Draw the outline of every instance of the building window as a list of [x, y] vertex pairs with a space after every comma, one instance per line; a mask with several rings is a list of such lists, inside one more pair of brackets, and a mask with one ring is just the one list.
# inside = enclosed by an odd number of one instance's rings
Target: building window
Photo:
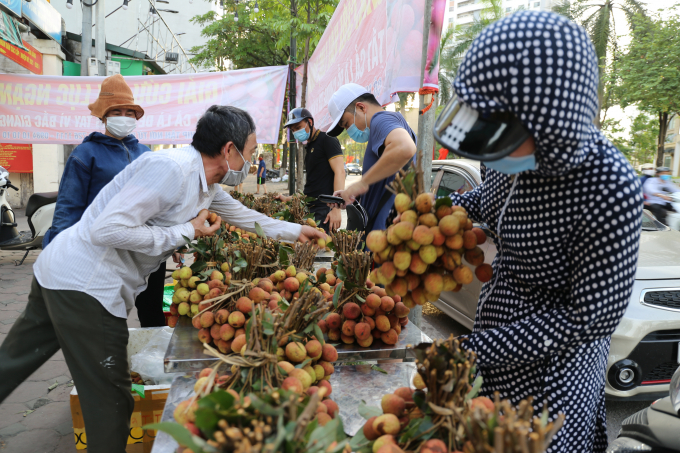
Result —
[[454, 7], [453, 6], [449, 8], [450, 13], [451, 12], [454, 11]]
[[509, 12], [513, 9], [511, 7], [507, 7], [506, 10], [506, 12]]
[[457, 18], [460, 19], [469, 18], [467, 17], [472, 17], [474, 14], [474, 12], [468, 12], [464, 13], [458, 14]]
[[664, 156], [664, 166], [670, 168], [672, 165], [672, 155], [668, 155]]
[[668, 130], [674, 130], [676, 127], [676, 119], [674, 116], [669, 122], [668, 126]]
[[449, 18], [449, 23], [453, 23], [453, 18]]
[[538, 2], [534, 2], [534, 7], [539, 7], [541, 6], [541, 2], [540, 1]]
[[458, 7], [461, 7], [471, 5], [475, 3], [475, 1], [473, 0], [466, 0], [458, 3]]

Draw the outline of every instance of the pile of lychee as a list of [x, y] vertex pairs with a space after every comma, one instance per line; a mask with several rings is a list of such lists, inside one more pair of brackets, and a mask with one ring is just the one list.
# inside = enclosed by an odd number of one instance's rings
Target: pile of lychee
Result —
[[[451, 199], [445, 198], [436, 206], [430, 193], [419, 194], [413, 202], [406, 193], [398, 193], [395, 198], [395, 208], [399, 214], [395, 223], [386, 230], [374, 230], [367, 235], [366, 245], [374, 254], [374, 261], [381, 266], [370, 273], [372, 283], [384, 285], [388, 296], [400, 295], [403, 299], [403, 304], [409, 308], [438, 300], [442, 291], [459, 291], [463, 285], [471, 283], [476, 275], [481, 282], [488, 282], [492, 277], [492, 267], [484, 262], [484, 251], [478, 246], [486, 242], [486, 235], [482, 229], [474, 228], [465, 209], [459, 206], [451, 206]], [[475, 268], [474, 273], [470, 266]]]
[[211, 272], [208, 277], [194, 276], [191, 267], [183, 267], [173, 272], [172, 277], [177, 282], [174, 288], [174, 293], [172, 299], [173, 304], [170, 307], [171, 316], [168, 319], [168, 325], [175, 328], [180, 316], [186, 316], [193, 317], [213, 304], [207, 301], [223, 295], [230, 284], [231, 280], [231, 276], [228, 263], [222, 263], [219, 271], [216, 269]]
[[[248, 291], [247, 296], [239, 297], [229, 310], [225, 308], [209, 309], [214, 302], [199, 302], [197, 312], [193, 315], [192, 324], [198, 331], [198, 339], [203, 343], [213, 343], [216, 348], [225, 355], [232, 352], [241, 353], [246, 344], [245, 337], [245, 324], [249, 315], [258, 304], [262, 304], [274, 313], [282, 311], [279, 304], [283, 299], [290, 302], [299, 296], [300, 285], [304, 283], [308, 276], [305, 272], [297, 272], [295, 267], [291, 265], [284, 270], [277, 270], [268, 277], [254, 279], [252, 288]], [[322, 293], [327, 300], [332, 300], [331, 287], [328, 282], [336, 283], [331, 271], [327, 271], [325, 283], [310, 289]], [[224, 294], [225, 288], [220, 294]]]
[[325, 318], [317, 323], [322, 331], [327, 334], [330, 341], [341, 341], [346, 344], [352, 344], [356, 342], [360, 347], [370, 347], [377, 338], [387, 345], [395, 345], [402, 330], [408, 323], [408, 314], [411, 310], [403, 304], [400, 295], [388, 296], [385, 289], [373, 285], [369, 282], [372, 287], [371, 292], [364, 301], [350, 302], [344, 303], [337, 312], [328, 314]]
[[[382, 415], [370, 417], [363, 426], [363, 433], [367, 440], [372, 441], [372, 453], [404, 453], [398, 445], [401, 435], [412, 420], [425, 417], [424, 413], [417, 407], [414, 401], [414, 390], [408, 387], [397, 388], [392, 394], [385, 394], [381, 400]], [[446, 453], [450, 451], [444, 442], [438, 439], [432, 439], [422, 443], [418, 453]], [[473, 411], [478, 409], [490, 413], [494, 412], [494, 403], [488, 397], [476, 397], [471, 400], [470, 407]], [[417, 390], [423, 390], [425, 386], [420, 375], [416, 374], [414, 384]]]
[[[287, 374], [280, 387], [301, 394], [305, 393], [311, 396], [323, 389], [322, 399], [316, 413], [317, 420], [322, 426], [337, 416], [339, 408], [337, 404], [329, 398], [332, 392], [330, 378], [334, 371], [333, 362], [337, 361], [338, 357], [337, 351], [333, 345], [326, 343], [322, 345], [318, 340], [312, 339], [305, 343], [294, 341], [290, 342], [283, 348], [278, 348], [277, 354], [279, 358], [278, 367]], [[305, 366], [296, 368], [301, 365]]]

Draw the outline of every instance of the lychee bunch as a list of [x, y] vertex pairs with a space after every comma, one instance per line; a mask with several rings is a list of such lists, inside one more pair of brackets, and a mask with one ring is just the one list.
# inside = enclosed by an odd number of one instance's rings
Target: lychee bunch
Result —
[[374, 230], [367, 235], [366, 243], [369, 249], [374, 252], [374, 261], [381, 266], [371, 272], [370, 279], [373, 283], [384, 285], [388, 296], [399, 295], [407, 308], [438, 300], [442, 291], [460, 291], [461, 287], [472, 282], [475, 275], [482, 283], [492, 279], [492, 267], [484, 262], [484, 251], [478, 246], [486, 242], [486, 235], [482, 229], [473, 227], [465, 208], [452, 205], [450, 198], [443, 198], [434, 203], [431, 193], [422, 193], [413, 201], [406, 193], [398, 193], [395, 198], [395, 208], [398, 213], [395, 223], [386, 230]]

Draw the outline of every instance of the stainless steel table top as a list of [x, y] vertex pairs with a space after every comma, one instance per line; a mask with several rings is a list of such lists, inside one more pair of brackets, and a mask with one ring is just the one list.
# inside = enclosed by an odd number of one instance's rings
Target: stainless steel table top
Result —
[[[192, 374], [174, 377], [171, 387], [161, 419], [161, 422], [169, 422], [174, 421], [173, 413], [178, 403], [182, 401], [186, 400], [192, 396], [194, 391], [193, 388], [197, 378]], [[178, 449], [178, 444], [169, 434], [158, 431], [152, 448], [151, 453], [169, 453], [174, 452]]]
[[[390, 363], [379, 365], [388, 375], [374, 369], [369, 365], [337, 366], [331, 378], [332, 393], [330, 398], [338, 404], [345, 431], [348, 435], [353, 436], [364, 426], [366, 420], [357, 412], [362, 399], [369, 406], [380, 407], [381, 398], [386, 394], [392, 393], [399, 387], [412, 387], [413, 376], [416, 374], [415, 363]], [[196, 379], [194, 374], [176, 377], [173, 381], [162, 416], [161, 421], [174, 421], [173, 413], [178, 403], [189, 398], [193, 393], [193, 389]], [[151, 453], [171, 453], [177, 450], [178, 444], [172, 437], [165, 433], [158, 432]]]
[[[199, 371], [214, 364], [215, 358], [204, 354], [204, 348], [197, 336], [198, 331], [191, 325], [190, 317], [181, 317], [175, 328], [164, 358], [165, 373], [170, 373], [190, 371]], [[338, 359], [336, 363], [372, 360], [394, 359], [415, 360], [411, 352], [407, 349], [408, 345], [415, 346], [423, 342], [433, 341], [417, 327], [413, 323], [409, 323], [403, 330], [396, 345], [386, 345], [380, 340], [375, 340], [370, 347], [364, 348], [355, 343], [350, 345], [333, 342], [338, 352]]]
[[415, 363], [401, 363], [377, 364], [381, 369], [386, 370], [388, 375], [374, 369], [372, 365], [339, 366], [335, 368], [330, 380], [332, 391], [330, 398], [338, 404], [341, 418], [343, 422], [344, 430], [347, 435], [353, 436], [362, 428], [366, 421], [358, 412], [359, 406], [362, 400], [369, 406], [381, 407], [381, 400], [384, 395], [390, 393], [401, 387], [409, 387], [413, 388], [412, 383], [416, 370]]

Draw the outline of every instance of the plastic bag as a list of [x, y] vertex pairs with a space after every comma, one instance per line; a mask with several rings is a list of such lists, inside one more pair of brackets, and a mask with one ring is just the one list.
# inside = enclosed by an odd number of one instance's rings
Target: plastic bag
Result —
[[174, 330], [170, 328], [162, 328], [152, 336], [146, 346], [138, 353], [131, 356], [130, 361], [131, 370], [139, 373], [148, 385], [170, 384], [176, 375], [182, 373], [165, 373], [164, 368], [164, 357]]

